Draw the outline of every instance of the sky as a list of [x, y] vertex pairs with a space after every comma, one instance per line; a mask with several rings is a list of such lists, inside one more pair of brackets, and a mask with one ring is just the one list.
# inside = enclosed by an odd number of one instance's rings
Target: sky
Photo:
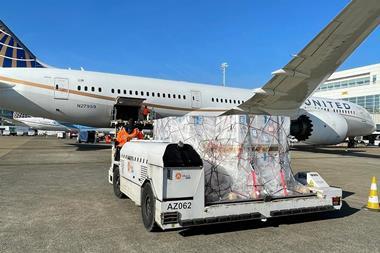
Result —
[[[5, 1], [2, 5], [0, 17], [28, 48], [43, 62], [56, 67], [78, 69], [82, 67], [87, 70], [213, 84], [218, 85], [222, 84], [221, 63], [226, 61], [229, 65], [227, 72], [227, 86], [250, 88], [262, 87], [271, 77], [271, 72], [281, 68], [289, 62], [292, 54], [296, 54], [313, 38], [348, 4], [349, 0], [323, 0], [315, 1], [293, 0], [162, 0], [139, 1], [125, 0], [71, 0], [59, 1], [37, 0], [20, 0], [15, 1]], [[372, 64], [380, 63], [380, 30], [378, 27], [369, 37], [339, 69], [344, 69]]]

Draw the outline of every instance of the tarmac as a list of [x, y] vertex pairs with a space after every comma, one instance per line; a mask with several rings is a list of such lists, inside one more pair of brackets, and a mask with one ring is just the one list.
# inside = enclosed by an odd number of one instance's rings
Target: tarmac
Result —
[[113, 194], [112, 186], [107, 182], [107, 173], [110, 163], [110, 148], [103, 145], [76, 144], [73, 140], [61, 140], [51, 137], [0, 137], [0, 252], [283, 252], [380, 252], [380, 213], [372, 212], [362, 209], [367, 201], [371, 178], [375, 176], [380, 180], [380, 148], [359, 148], [348, 150], [336, 147], [322, 148], [300, 147], [291, 151], [293, 171], [318, 171], [330, 185], [340, 187], [344, 190], [342, 210], [335, 212], [270, 219], [266, 222], [257, 221], [207, 226], [195, 228], [153, 233], [147, 232], [142, 224], [140, 209], [127, 199], [117, 199]]

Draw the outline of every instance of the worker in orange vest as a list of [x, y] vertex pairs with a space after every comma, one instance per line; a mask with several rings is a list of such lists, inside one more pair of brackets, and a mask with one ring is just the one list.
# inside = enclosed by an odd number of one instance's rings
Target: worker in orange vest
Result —
[[123, 146], [128, 142], [134, 138], [143, 139], [144, 137], [142, 131], [138, 131], [140, 130], [134, 126], [133, 119], [130, 119], [127, 126], [128, 131], [127, 131], [125, 126], [121, 125], [119, 130], [117, 133], [115, 144], [116, 146], [115, 160], [118, 161], [120, 160], [120, 151]]
[[111, 137], [108, 133], [105, 137], [105, 142], [106, 144], [110, 144], [111, 142]]
[[121, 148], [128, 140], [129, 142], [128, 137], [129, 135], [124, 126], [122, 126], [118, 132], [117, 135], [116, 139], [117, 145], [117, 147]]
[[149, 120], [149, 117], [150, 111], [146, 105], [145, 106], [143, 110], [143, 114], [144, 120]]
[[136, 129], [133, 123], [133, 120], [129, 120], [128, 127], [128, 132], [124, 126], [123, 125], [119, 131], [118, 131], [116, 139], [117, 143], [117, 147], [121, 147], [120, 148], [127, 142], [128, 142], [134, 138], [143, 139], [143, 134], [137, 127]]

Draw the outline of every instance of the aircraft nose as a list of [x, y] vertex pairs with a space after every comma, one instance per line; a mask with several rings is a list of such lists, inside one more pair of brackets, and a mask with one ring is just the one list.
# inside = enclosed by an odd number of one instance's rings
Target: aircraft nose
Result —
[[369, 130], [367, 131], [373, 133], [376, 129], [376, 125], [371, 115], [368, 112], [367, 119], [367, 127], [365, 127]]
[[371, 124], [369, 124], [369, 126], [371, 133], [375, 132], [376, 130], [376, 126], [374, 122], [373, 123], [373, 119]]

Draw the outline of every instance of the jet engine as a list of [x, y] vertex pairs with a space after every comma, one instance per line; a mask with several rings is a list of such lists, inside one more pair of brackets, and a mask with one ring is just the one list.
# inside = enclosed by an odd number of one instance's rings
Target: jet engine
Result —
[[304, 111], [297, 119], [291, 121], [290, 134], [294, 136], [297, 140], [302, 141], [309, 144], [316, 145], [321, 145], [325, 144], [328, 145], [341, 143], [345, 139], [347, 135], [348, 127], [347, 123], [343, 116], [337, 114], [324, 111], [316, 111], [308, 112]]

